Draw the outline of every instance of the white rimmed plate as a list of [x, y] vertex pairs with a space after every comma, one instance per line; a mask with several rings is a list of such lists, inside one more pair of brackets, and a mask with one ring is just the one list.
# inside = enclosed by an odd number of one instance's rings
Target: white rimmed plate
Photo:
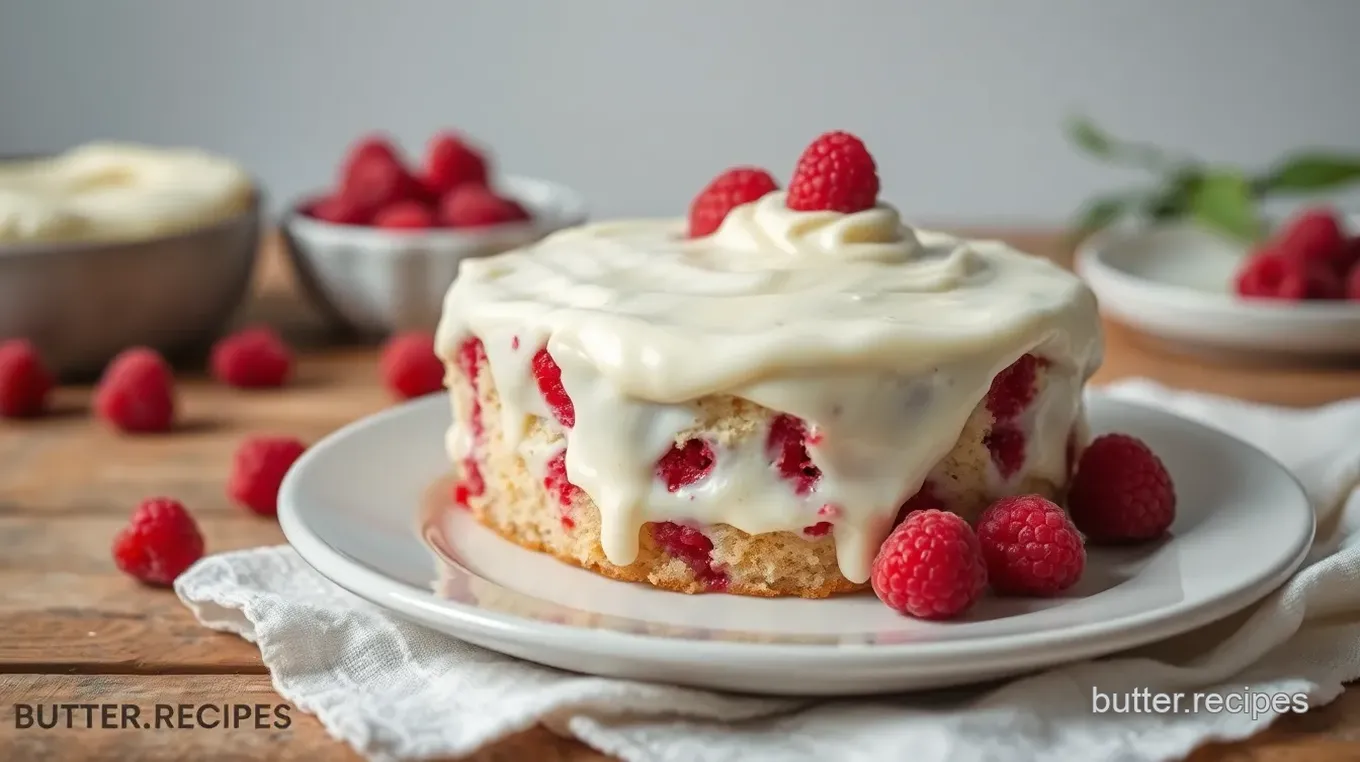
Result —
[[1077, 252], [1076, 269], [1098, 296], [1101, 311], [1174, 349], [1195, 353], [1267, 360], [1360, 358], [1360, 302], [1320, 301], [1301, 303], [1244, 299], [1232, 293], [1232, 282], [1245, 254], [1242, 247], [1205, 230], [1188, 225], [1135, 230], [1119, 229], [1091, 237]]
[[925, 623], [897, 615], [869, 593], [823, 600], [757, 599], [717, 594], [688, 596], [606, 579], [513, 545], [479, 526], [465, 512], [442, 505], [447, 465], [441, 442], [450, 418], [446, 399], [436, 396], [404, 405], [347, 426], [314, 446], [291, 470], [281, 490], [279, 517], [287, 538], [305, 560], [331, 581], [399, 616], [494, 650], [567, 670], [754, 693], [840, 695], [921, 689], [977, 682], [1125, 649], [1195, 628], [1243, 608], [1278, 586], [1299, 565], [1314, 535], [1313, 514], [1297, 482], [1271, 458], [1228, 436], [1160, 411], [1095, 396], [1088, 406], [1094, 431], [1125, 431], [1145, 439], [1168, 464], [1178, 487], [1180, 509], [1170, 540], [1137, 549], [1092, 549], [1085, 578], [1067, 596], [1053, 600], [983, 599], [963, 621]]

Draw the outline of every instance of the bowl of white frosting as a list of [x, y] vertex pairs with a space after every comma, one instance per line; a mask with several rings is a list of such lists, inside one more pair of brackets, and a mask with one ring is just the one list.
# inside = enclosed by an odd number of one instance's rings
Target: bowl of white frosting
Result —
[[193, 149], [166, 149], [118, 143], [90, 143], [56, 155], [0, 161], [0, 340], [24, 336], [35, 343], [54, 370], [65, 375], [95, 372], [116, 353], [129, 346], [146, 345], [168, 354], [200, 344], [223, 326], [246, 295], [258, 245], [260, 228], [260, 195], [249, 175], [234, 162]]
[[439, 321], [445, 294], [465, 260], [480, 258], [528, 245], [554, 232], [582, 224], [588, 218], [585, 200], [579, 193], [557, 182], [518, 176], [504, 176], [496, 180], [496, 191], [516, 201], [529, 212], [531, 220], [477, 228], [401, 230], [331, 223], [305, 214], [308, 200], [295, 203], [284, 219], [283, 230], [288, 253], [303, 289], [320, 310], [337, 325], [362, 335], [379, 336], [400, 330], [433, 330]]

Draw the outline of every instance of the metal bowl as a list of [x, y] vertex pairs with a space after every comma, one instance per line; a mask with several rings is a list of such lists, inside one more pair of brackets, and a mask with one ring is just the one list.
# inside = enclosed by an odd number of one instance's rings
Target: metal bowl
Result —
[[42, 242], [0, 245], [0, 339], [23, 337], [34, 342], [53, 371], [65, 377], [95, 373], [116, 354], [129, 346], [145, 345], [171, 355], [209, 339], [222, 329], [247, 294], [259, 243], [262, 199], [257, 191], [250, 207], [239, 215], [205, 227], [157, 238], [120, 242]]
[[302, 200], [292, 206], [282, 225], [287, 251], [303, 291], [335, 325], [366, 337], [378, 337], [394, 331], [434, 328], [439, 320], [445, 293], [456, 276], [462, 260], [487, 256], [532, 243], [554, 231], [582, 224], [588, 216], [585, 201], [577, 192], [557, 183], [522, 177], [505, 177], [497, 186], [532, 212], [532, 222], [501, 225], [480, 229], [444, 229], [401, 231], [330, 223], [304, 215]]

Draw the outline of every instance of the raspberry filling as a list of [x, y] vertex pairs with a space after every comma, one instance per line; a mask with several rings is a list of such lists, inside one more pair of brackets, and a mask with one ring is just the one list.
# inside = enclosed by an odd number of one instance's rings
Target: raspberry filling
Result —
[[766, 444], [767, 452], [772, 458], [775, 466], [782, 477], [793, 482], [796, 495], [806, 495], [814, 489], [821, 475], [820, 469], [812, 462], [808, 449], [808, 438], [807, 427], [803, 421], [791, 415], [780, 414], [772, 420]]
[[1009, 478], [1019, 471], [1025, 459], [1026, 437], [1022, 430], [1013, 423], [1033, 402], [1037, 392], [1037, 369], [1048, 364], [1046, 360], [1027, 353], [998, 374], [993, 380], [986, 399], [986, 407], [993, 415], [994, 423], [990, 432], [984, 437], [984, 442], [998, 471], [1003, 478]]
[[826, 520], [810, 526], [806, 527], [802, 530], [804, 534], [813, 537], [820, 537], [829, 533], [832, 529], [832, 524]]
[[698, 581], [710, 590], [719, 591], [726, 589], [728, 582], [726, 574], [714, 566], [711, 559], [713, 547], [712, 541], [698, 530], [671, 522], [651, 524], [651, 534], [657, 545], [670, 555], [683, 561], [691, 570]]
[[558, 422], [567, 429], [573, 427], [575, 422], [574, 405], [563, 387], [560, 368], [544, 347], [534, 355], [532, 362], [532, 371], [539, 389]]
[[675, 492], [685, 486], [696, 483], [705, 477], [713, 470], [715, 459], [711, 446], [703, 440], [693, 439], [685, 442], [681, 445], [675, 445], [656, 463], [656, 475], [666, 486], [669, 492]]
[[[813, 525], [806, 527], [802, 530], [805, 535], [812, 537], [819, 537], [828, 534], [833, 528], [831, 521], [821, 521]], [[842, 513], [842, 509], [839, 505], [832, 503], [826, 503], [818, 509], [817, 515], [826, 519], [834, 520], [840, 517]]]
[[575, 525], [570, 515], [573, 502], [580, 491], [578, 487], [570, 482], [567, 476], [565, 463], [566, 451], [564, 448], [546, 463], [543, 481], [544, 488], [556, 496], [561, 507], [561, 520], [564, 527], [571, 530]]
[[1033, 354], [1025, 354], [1012, 364], [1000, 372], [993, 380], [986, 399], [987, 410], [999, 421], [1009, 421], [1020, 415], [1034, 399], [1036, 388], [1036, 372], [1040, 362]]
[[486, 362], [485, 348], [479, 339], [473, 338], [462, 343], [458, 355], [458, 363], [472, 389], [473, 398], [468, 423], [473, 439], [473, 450], [462, 461], [463, 479], [454, 489], [454, 502], [467, 509], [471, 498], [482, 495], [485, 490], [485, 483], [475, 456], [482, 443], [484, 436], [484, 427], [479, 396], [478, 372], [481, 365]]
[[1020, 429], [1010, 424], [996, 424], [984, 438], [984, 442], [998, 471], [1003, 478], [1009, 478], [1019, 471], [1025, 458], [1026, 437]]

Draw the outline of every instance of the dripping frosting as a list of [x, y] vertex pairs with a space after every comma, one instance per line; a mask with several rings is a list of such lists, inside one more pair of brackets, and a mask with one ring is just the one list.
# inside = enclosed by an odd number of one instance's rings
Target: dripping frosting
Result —
[[[1040, 354], [1068, 393], [1049, 395], [1033, 424], [1045, 431], [1066, 432], [1080, 417], [1078, 388], [1099, 364], [1101, 347], [1094, 297], [1076, 277], [1049, 262], [992, 241], [967, 241], [905, 225], [890, 205], [850, 213], [789, 211], [778, 191], [732, 210], [714, 235], [689, 240], [682, 221], [646, 220], [599, 223], [559, 232], [528, 248], [464, 262], [446, 297], [435, 348], [447, 362], [472, 336], [482, 340], [499, 399], [502, 430], [513, 448], [534, 417], [553, 420], [530, 371], [533, 355], [545, 346], [561, 370], [561, 382], [576, 411], [574, 425], [566, 430], [566, 476], [600, 507], [602, 547], [610, 562], [625, 566], [637, 556], [639, 527], [650, 520], [725, 523], [752, 534], [800, 530], [826, 504], [838, 507], [833, 530], [841, 573], [852, 582], [867, 581], [870, 564], [902, 502], [919, 488], [928, 471], [948, 453], [996, 374], [1027, 352]], [[770, 466], [763, 439], [716, 452], [712, 472], [695, 484], [673, 492], [657, 482], [654, 465], [699, 418], [692, 401], [711, 395], [730, 395], [803, 420], [820, 435], [809, 453], [820, 473], [816, 488], [801, 495]], [[1033, 461], [1041, 468], [1061, 469], [1063, 437], [1045, 436]], [[457, 421], [448, 441], [456, 459], [467, 455]]]

